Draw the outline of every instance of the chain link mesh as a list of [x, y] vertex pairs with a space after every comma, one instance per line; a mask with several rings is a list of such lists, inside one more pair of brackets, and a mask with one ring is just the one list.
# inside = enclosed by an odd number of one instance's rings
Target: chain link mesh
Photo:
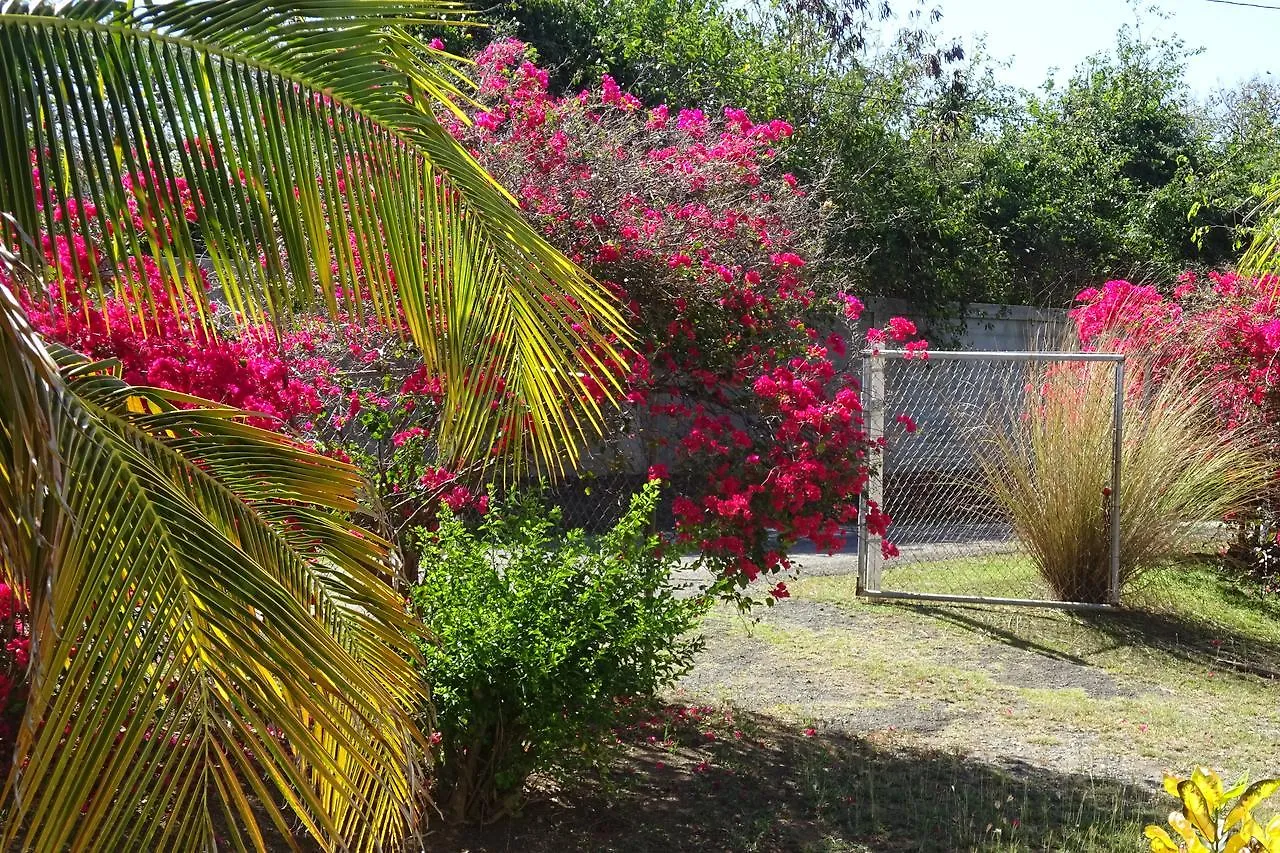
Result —
[[[898, 551], [885, 553], [876, 537], [859, 536], [863, 588], [870, 593], [968, 597], [1028, 601], [1074, 601], [1078, 597], [1056, 591], [1043, 580], [1031, 550], [1018, 537], [1010, 514], [990, 494], [978, 455], [997, 436], [1010, 434], [1022, 425], [1037, 375], [1042, 377], [1044, 356], [1008, 353], [931, 353], [926, 361], [886, 352], [867, 358], [864, 368], [864, 408], [869, 430], [884, 437], [880, 476], [873, 478], [868, 494], [893, 520], [886, 538]], [[1090, 365], [1109, 394], [1114, 392], [1115, 362]], [[1113, 452], [1097, 459], [1099, 484], [1111, 483]], [[1098, 496], [1099, 523], [1110, 526], [1107, 499]], [[1071, 364], [1070, 354], [1053, 355], [1054, 360]]]
[[549, 505], [560, 507], [562, 525], [567, 529], [580, 528], [590, 533], [603, 533], [613, 527], [626, 512], [633, 496], [642, 489], [647, 479], [646, 475], [612, 471], [605, 473], [588, 473], [575, 476], [545, 487], [545, 496]]

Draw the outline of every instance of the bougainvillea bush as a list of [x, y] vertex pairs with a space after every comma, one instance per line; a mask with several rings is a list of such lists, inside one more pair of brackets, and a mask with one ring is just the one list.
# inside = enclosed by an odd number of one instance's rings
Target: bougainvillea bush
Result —
[[[623, 460], [671, 484], [670, 506], [680, 544], [700, 553], [724, 580], [723, 590], [749, 603], [748, 583], [789, 567], [788, 547], [804, 538], [829, 551], [840, 548], [876, 452], [863, 429], [855, 377], [848, 371], [851, 330], [863, 310], [840, 270], [823, 267], [822, 246], [828, 223], [820, 199], [775, 163], [794, 130], [783, 121], [756, 123], [742, 110], [726, 109], [722, 115], [641, 105], [606, 76], [599, 87], [564, 99], [548, 95], [546, 73], [531, 61], [525, 44], [509, 40], [494, 43], [476, 58], [480, 104], [470, 125], [449, 117], [450, 127], [509, 189], [548, 237], [617, 293], [629, 310], [636, 344], [608, 365], [616, 376], [587, 376], [588, 394], [614, 377], [626, 381], [627, 405], [598, 460]], [[305, 319], [281, 336], [213, 321], [222, 334], [202, 333], [180, 306], [158, 299], [154, 324], [142, 329], [117, 300], [87, 301], [71, 286], [55, 286], [45, 298], [28, 297], [28, 311], [40, 332], [95, 358], [120, 358], [127, 379], [202, 396], [264, 413], [262, 421], [367, 469], [381, 501], [370, 525], [407, 546], [406, 531], [431, 522], [436, 507], [484, 513], [487, 469], [446, 470], [433, 457], [442, 387], [394, 331], [372, 329], [355, 317], [323, 322]], [[125, 176], [134, 224], [149, 239], [161, 239], [168, 228], [140, 200], [163, 192], [192, 220], [201, 198], [184, 185], [165, 186], [153, 175]], [[99, 253], [60, 237], [44, 239], [50, 264], [62, 270], [107, 262]], [[903, 345], [926, 356], [913, 324], [899, 317], [868, 336], [871, 345]], [[118, 284], [162, 294], [157, 268], [129, 263]], [[502, 378], [476, 366], [488, 393], [502, 395]], [[86, 215], [80, 200], [51, 197], [69, 216]], [[880, 534], [890, 520], [873, 505], [867, 522]], [[417, 574], [412, 547], [405, 547], [407, 578]], [[785, 583], [770, 583], [773, 598], [787, 595]]]
[[1154, 352], [1165, 366], [1188, 365], [1215, 379], [1220, 410], [1228, 422], [1261, 418], [1273, 424], [1280, 415], [1280, 395], [1276, 386], [1280, 375], [1280, 293], [1274, 280], [1245, 279], [1231, 272], [1213, 272], [1204, 277], [1188, 271], [1167, 294], [1152, 285], [1135, 285], [1126, 281], [1111, 281], [1099, 288], [1088, 288], [1077, 295], [1078, 306], [1070, 312], [1083, 344], [1093, 346], [1103, 343], [1125, 350]]
[[[754, 122], [744, 110], [725, 109], [721, 115], [642, 104], [605, 75], [599, 87], [563, 98], [549, 96], [546, 75], [520, 41], [497, 41], [476, 57], [481, 104], [473, 125], [452, 128], [513, 193], [547, 236], [624, 299], [639, 342], [627, 372], [630, 409], [618, 432], [645, 455], [651, 477], [674, 482], [673, 516], [679, 540], [700, 552], [737, 596], [752, 579], [788, 568], [787, 547], [804, 538], [829, 551], [842, 547], [844, 526], [854, 521], [872, 453], [862, 422], [856, 380], [848, 371], [849, 330], [863, 310], [839, 270], [822, 267], [822, 242], [829, 224], [815, 195], [776, 165], [778, 152], [795, 131], [785, 121]], [[912, 323], [900, 318], [870, 335], [872, 344], [891, 340], [926, 355]], [[880, 533], [889, 520], [873, 505], [868, 522]], [[776, 583], [771, 595], [785, 597], [786, 584]]]
[[25, 674], [29, 662], [30, 642], [30, 626], [27, 613], [22, 600], [8, 584], [0, 583], [0, 766], [8, 766], [12, 759], [12, 751], [16, 734], [26, 706], [27, 688]]
[[[1215, 272], [1203, 276], [1188, 271], [1168, 290], [1116, 280], [1081, 292], [1071, 313], [1083, 345], [1147, 354], [1158, 380], [1161, 373], [1188, 370], [1210, 383], [1220, 431], [1244, 429], [1267, 444], [1280, 472], [1280, 455], [1275, 438], [1280, 419], [1280, 284], [1272, 279], [1248, 279], [1231, 272]], [[1229, 553], [1242, 560], [1268, 587], [1275, 588], [1280, 577], [1280, 494], [1273, 479], [1271, 486], [1260, 491], [1252, 511], [1237, 518], [1240, 537]]]
[[[336, 388], [328, 360], [312, 355], [311, 335], [300, 333], [279, 338], [266, 329], [252, 329], [235, 336], [216, 336], [193, 325], [183, 311], [170, 303], [155, 263], [129, 264], [128, 286], [149, 289], [156, 305], [151, 322], [144, 329], [122, 299], [109, 295], [100, 305], [86, 299], [73, 284], [51, 286], [48, 294], [19, 293], [34, 328], [47, 337], [94, 359], [118, 359], [126, 382], [165, 388], [211, 399], [262, 414], [258, 425], [300, 428], [324, 410], [324, 396]], [[56, 242], [46, 241], [46, 250], [53, 262], [62, 265], [93, 263], [82, 241], [73, 246], [60, 236]]]
[[[429, 439], [443, 389], [439, 379], [425, 374], [404, 335], [344, 314], [332, 320], [303, 316], [287, 331], [233, 323], [206, 270], [195, 271], [211, 299], [213, 314], [207, 327], [195, 320], [187, 307], [170, 301], [157, 264], [125, 259], [104, 297], [86, 295], [71, 277], [72, 270], [109, 269], [112, 263], [102, 249], [111, 243], [96, 230], [92, 247], [81, 238], [41, 235], [50, 271], [48, 292], [17, 291], [33, 325], [42, 335], [95, 359], [118, 359], [125, 381], [178, 391], [260, 413], [255, 424], [284, 432], [313, 447], [363, 466], [383, 500], [375, 503], [376, 517], [361, 520], [394, 537], [422, 518], [424, 507], [444, 501], [454, 508], [475, 507], [483, 497], [463, 484], [457, 474], [432, 466]], [[164, 231], [134, 195], [125, 195], [138, 238], [157, 237]], [[180, 178], [170, 187], [153, 183], [151, 188], [176, 200], [193, 220], [199, 200]], [[124, 289], [147, 292], [153, 304], [145, 326], [119, 295]], [[59, 211], [55, 218], [95, 215], [92, 203], [50, 194]], [[121, 182], [137, 194], [155, 177], [124, 175]], [[37, 187], [42, 177], [33, 169]]]

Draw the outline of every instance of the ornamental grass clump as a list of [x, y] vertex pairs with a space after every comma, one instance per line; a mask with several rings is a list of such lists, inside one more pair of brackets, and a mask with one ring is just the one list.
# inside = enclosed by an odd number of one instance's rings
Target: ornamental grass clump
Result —
[[[1031, 368], [1021, 417], [1014, 423], [993, 424], [977, 447], [981, 480], [987, 494], [1006, 513], [1048, 589], [1062, 600], [1103, 603], [1111, 600], [1111, 528], [1110, 513], [1113, 446], [1114, 364], [1103, 362], [1038, 363]], [[1246, 424], [1226, 424], [1216, 412], [1213, 387], [1184, 369], [1163, 369], [1155, 380], [1154, 358], [1130, 353], [1125, 368], [1119, 509], [1120, 546], [1119, 589], [1123, 589], [1146, 571], [1188, 551], [1210, 526], [1247, 507], [1269, 480], [1271, 470], [1258, 433]]]

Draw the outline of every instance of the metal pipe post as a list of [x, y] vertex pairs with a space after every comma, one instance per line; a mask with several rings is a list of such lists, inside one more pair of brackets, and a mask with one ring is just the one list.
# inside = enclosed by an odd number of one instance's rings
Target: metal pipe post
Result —
[[1121, 474], [1124, 432], [1125, 368], [1125, 364], [1122, 360], [1115, 363], [1115, 384], [1113, 408], [1113, 453], [1111, 479], [1110, 512], [1111, 540], [1110, 583], [1110, 603], [1117, 606], [1120, 602], [1120, 576], [1121, 520], [1120, 508], [1121, 494]]
[[[867, 543], [867, 528], [868, 496], [867, 491], [870, 485], [869, 479], [859, 495], [859, 505], [857, 534], [858, 566], [857, 595], [867, 592], [868, 566]], [[863, 421], [864, 431], [869, 431], [868, 416], [870, 405], [869, 393], [871, 374], [871, 357], [864, 352], [862, 360], [861, 383], [859, 390], [860, 404]], [[870, 449], [868, 448], [867, 463], [870, 467]]]

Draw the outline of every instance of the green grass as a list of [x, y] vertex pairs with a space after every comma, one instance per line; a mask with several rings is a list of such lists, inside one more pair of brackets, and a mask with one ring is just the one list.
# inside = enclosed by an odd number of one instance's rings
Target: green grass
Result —
[[1023, 553], [993, 553], [983, 555], [950, 560], [917, 563], [892, 561], [886, 563], [882, 573], [881, 589], [887, 590], [937, 594], [972, 595], [1040, 600], [1053, 599], [1053, 594]]
[[[1262, 595], [1256, 587], [1235, 578], [1204, 561], [1187, 561], [1150, 573], [1124, 593], [1124, 608], [1119, 613], [1095, 614], [1057, 613], [1051, 610], [972, 607], [923, 607], [918, 609], [988, 634], [1025, 635], [1055, 652], [1069, 654], [1088, 650], [1091, 642], [1106, 643], [1130, 635], [1127, 647], [1143, 646], [1184, 659], [1233, 661], [1251, 669], [1280, 674], [1280, 599]], [[912, 563], [886, 567], [882, 588], [927, 593], [965, 592], [1007, 596], [1014, 590], [1026, 590], [1033, 599], [1046, 590], [1025, 554], [993, 554], [932, 562]], [[850, 575], [802, 578], [791, 585], [793, 596], [860, 608], [870, 603], [856, 598], [856, 579]]]
[[[856, 579], [847, 576], [811, 577], [791, 584], [797, 599], [833, 603], [860, 620], [859, 634], [788, 629], [759, 635], [799, 659], [843, 661], [841, 678], [874, 682], [878, 693], [903, 697], [929, 694], [972, 716], [974, 727], [1030, 740], [1068, 736], [1095, 739], [1103, 749], [1116, 749], [1181, 770], [1190, 761], [1216, 763], [1231, 771], [1280, 772], [1280, 755], [1275, 746], [1280, 729], [1280, 694], [1270, 676], [1280, 673], [1280, 606], [1203, 563], [1162, 569], [1130, 600], [1143, 605], [1114, 612], [1085, 612], [969, 606], [872, 603], [855, 598]], [[976, 559], [915, 566], [916, 573], [979, 573], [990, 564]], [[1044, 670], [1042, 679], [1033, 671], [1009, 676], [1002, 666], [1010, 662]], [[991, 714], [996, 706], [1013, 709], [1014, 714]], [[1072, 686], [1072, 679], [1083, 679], [1083, 689]]]

